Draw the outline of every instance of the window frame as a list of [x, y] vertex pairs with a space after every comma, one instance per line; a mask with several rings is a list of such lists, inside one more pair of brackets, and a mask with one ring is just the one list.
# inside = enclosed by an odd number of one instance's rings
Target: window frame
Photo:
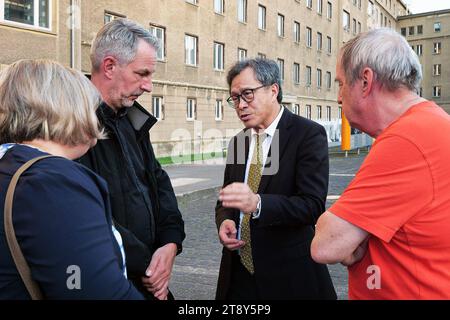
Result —
[[301, 42], [301, 26], [299, 22], [298, 21], [294, 21], [294, 28], [293, 33], [294, 43], [298, 43], [297, 44]]
[[308, 48], [312, 48], [312, 28], [308, 27], [306, 27], [306, 45]]
[[[237, 51], [238, 57], [237, 55], [238, 61], [241, 61], [247, 58], [248, 51], [246, 50], [248, 49], [240, 48], [238, 46], [238, 53]], [[243, 51], [244, 55], [242, 56], [241, 54]]]
[[52, 20], [53, 14], [53, 0], [46, 0], [48, 5], [48, 17], [47, 21], [48, 27], [44, 27], [40, 26], [40, 7], [39, 2], [42, 0], [33, 0], [33, 24], [29, 24], [6, 19], [5, 16], [6, 13], [5, 8], [5, 0], [0, 0], [0, 23], [3, 23], [23, 28], [50, 32], [52, 30], [53, 18]]
[[[214, 13], [221, 15], [224, 15], [225, 11], [225, 0], [213, 0], [213, 9]], [[216, 6], [217, 3], [220, 3], [220, 7], [218, 8]], [[217, 11], [217, 9], [221, 10], [219, 11]]]
[[[194, 35], [189, 34], [185, 34], [185, 65], [197, 67], [198, 65], [198, 37]], [[196, 48], [188, 49], [187, 46], [187, 42], [188, 38], [196, 40], [193, 42]], [[194, 54], [194, 63], [190, 63], [190, 54], [188, 54], [188, 50], [193, 50]]]
[[[164, 120], [165, 116], [164, 111], [164, 101], [162, 96], [152, 96], [152, 115], [159, 121]], [[156, 112], [155, 113], [155, 108], [156, 104], [154, 103], [157, 101], [159, 101], [158, 107], [158, 111]]]
[[214, 41], [213, 44], [213, 67], [215, 71], [224, 71], [225, 67], [225, 44], [220, 42]]
[[[215, 121], [223, 121], [224, 119], [224, 115], [223, 100], [221, 99], [216, 99], [215, 108]], [[219, 117], [218, 115], [219, 113]]]
[[300, 64], [295, 62], [293, 64], [293, 80], [294, 84], [299, 85], [300, 83]]
[[279, 69], [280, 73], [280, 77], [281, 81], [284, 81], [285, 79], [285, 63], [284, 59], [279, 58], [278, 57], [277, 62]]
[[266, 31], [267, 25], [267, 11], [266, 7], [260, 4], [258, 4], [258, 17], [257, 21], [258, 25], [258, 29], [261, 30]]
[[[165, 27], [153, 24], [150, 24], [150, 28], [149, 30], [159, 41], [160, 46], [157, 53], [157, 60], [160, 61], [165, 61], [166, 59], [166, 29]], [[158, 29], [162, 30], [162, 41], [161, 39], [157, 37], [157, 33]], [[152, 32], [152, 27], [154, 31], [155, 29], [155, 32]], [[160, 51], [162, 56], [160, 59]]]
[[[195, 121], [197, 118], [197, 103], [196, 98], [187, 98], [186, 101], [186, 120], [189, 121]], [[193, 103], [190, 103], [191, 102]]]
[[285, 36], [285, 16], [279, 13], [278, 12], [277, 19], [277, 33], [278, 37], [280, 37], [284, 38]]
[[[247, 23], [247, 6], [248, 8], [247, 0], [238, 0], [237, 11], [237, 16], [238, 22], [245, 23]], [[239, 19], [241, 18], [240, 15], [241, 4], [243, 5], [242, 10], [243, 10], [242, 13], [243, 17], [242, 15], [243, 20]]]

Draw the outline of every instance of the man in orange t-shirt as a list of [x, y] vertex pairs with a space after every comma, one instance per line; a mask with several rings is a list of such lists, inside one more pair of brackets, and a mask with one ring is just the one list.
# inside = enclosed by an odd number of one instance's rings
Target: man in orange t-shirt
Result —
[[349, 266], [349, 299], [450, 299], [450, 116], [435, 104], [420, 97], [415, 93], [421, 81], [421, 67], [417, 57], [403, 37], [391, 29], [378, 29], [359, 35], [345, 44], [338, 59], [336, 79], [340, 87], [338, 98], [351, 125], [378, 139], [354, 179], [337, 202], [318, 220], [315, 237], [310, 248], [313, 259], [321, 263], [342, 263]]

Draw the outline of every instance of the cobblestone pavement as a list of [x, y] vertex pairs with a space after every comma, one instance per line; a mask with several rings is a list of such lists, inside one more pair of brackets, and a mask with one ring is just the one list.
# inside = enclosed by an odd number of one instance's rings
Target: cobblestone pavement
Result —
[[[217, 198], [218, 188], [195, 193], [190, 196], [180, 197], [179, 204], [185, 221], [186, 239], [183, 245], [183, 253], [176, 258], [173, 275], [171, 280], [170, 287], [176, 298], [180, 300], [210, 300], [214, 298], [222, 247], [218, 240], [214, 219], [214, 209]], [[329, 196], [337, 196], [339, 196], [351, 180], [366, 156], [362, 155], [345, 158], [330, 158], [330, 173]], [[347, 299], [347, 270], [340, 264], [329, 266], [330, 271], [339, 299]], [[336, 199], [332, 197], [333, 200], [327, 201], [327, 209]], [[222, 174], [222, 172], [215, 172], [211, 174]]]

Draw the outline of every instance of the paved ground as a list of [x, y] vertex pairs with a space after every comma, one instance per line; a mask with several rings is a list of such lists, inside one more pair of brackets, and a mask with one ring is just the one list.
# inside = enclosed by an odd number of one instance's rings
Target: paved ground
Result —
[[[180, 208], [185, 221], [186, 238], [183, 253], [177, 257], [170, 286], [176, 298], [186, 300], [210, 300], [214, 298], [222, 247], [217, 238], [217, 234], [214, 222], [214, 208], [217, 198], [218, 188], [213, 188], [221, 185], [223, 174], [223, 165], [197, 165], [171, 166], [165, 168], [173, 181], [175, 192], [178, 196]], [[342, 192], [351, 180], [364, 159], [364, 155], [345, 158], [330, 158], [330, 178], [328, 208]], [[340, 265], [334, 265], [329, 268], [339, 299], [347, 299], [347, 273], [345, 268]]]

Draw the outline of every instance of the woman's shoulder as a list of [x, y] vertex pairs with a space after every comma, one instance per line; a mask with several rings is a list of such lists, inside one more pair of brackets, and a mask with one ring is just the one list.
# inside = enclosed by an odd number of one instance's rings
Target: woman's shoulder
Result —
[[87, 190], [94, 191], [99, 189], [103, 192], [106, 188], [106, 183], [103, 179], [87, 168], [77, 162], [58, 156], [53, 156], [35, 149], [30, 150], [30, 148], [22, 146], [18, 146], [13, 149], [15, 160], [19, 166], [32, 159], [43, 156], [49, 156], [33, 164], [22, 176], [21, 180], [32, 183], [47, 184], [46, 189], [54, 189], [60, 191], [74, 186], [81, 187]]

